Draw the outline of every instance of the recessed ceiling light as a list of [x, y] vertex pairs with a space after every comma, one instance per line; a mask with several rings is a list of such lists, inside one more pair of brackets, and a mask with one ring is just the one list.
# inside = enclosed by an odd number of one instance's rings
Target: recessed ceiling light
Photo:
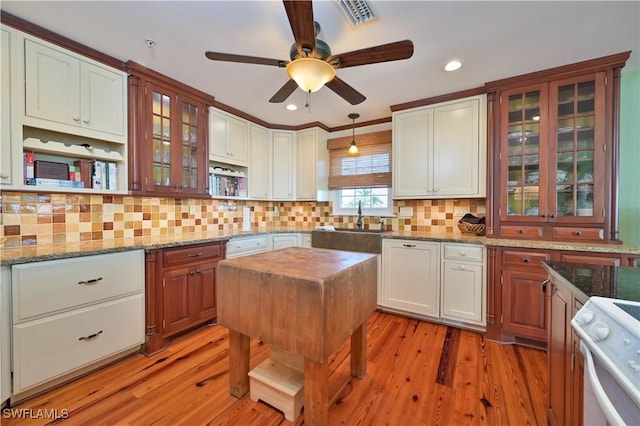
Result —
[[290, 111], [294, 111], [298, 109], [298, 107], [294, 104], [288, 104], [287, 106], [286, 104], [286, 109]]
[[451, 61], [445, 65], [444, 69], [447, 71], [453, 71], [457, 70], [461, 68], [462, 64], [460, 61], [456, 60], [453, 60]]

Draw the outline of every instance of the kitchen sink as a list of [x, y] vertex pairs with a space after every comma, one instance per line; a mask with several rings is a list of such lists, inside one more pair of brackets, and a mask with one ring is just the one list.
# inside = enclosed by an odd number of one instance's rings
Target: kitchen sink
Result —
[[335, 231], [316, 230], [312, 231], [312, 247], [351, 251], [368, 253], [381, 254], [382, 244], [381, 245], [382, 234], [387, 231], [377, 230], [345, 229], [337, 228]]

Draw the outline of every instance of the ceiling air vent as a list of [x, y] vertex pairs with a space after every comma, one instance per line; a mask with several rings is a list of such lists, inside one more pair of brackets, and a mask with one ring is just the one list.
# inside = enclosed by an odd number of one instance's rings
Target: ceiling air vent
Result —
[[337, 0], [343, 11], [355, 27], [356, 26], [362, 24], [376, 17], [373, 12], [365, 0]]

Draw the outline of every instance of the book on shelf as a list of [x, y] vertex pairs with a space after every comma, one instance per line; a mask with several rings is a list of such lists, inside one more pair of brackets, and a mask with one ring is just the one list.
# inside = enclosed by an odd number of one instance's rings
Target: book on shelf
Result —
[[246, 187], [246, 181], [244, 177], [235, 177], [211, 174], [209, 175], [210, 183], [210, 195], [215, 196], [242, 197], [246, 197], [248, 193]]
[[43, 178], [35, 178], [35, 186], [44, 186], [72, 188], [84, 188], [84, 182], [80, 181], [65, 180], [61, 179]]
[[117, 190], [118, 185], [117, 178], [117, 164], [112, 162], [105, 162], [96, 160], [92, 162], [92, 188], [106, 190]]
[[92, 183], [91, 187], [94, 189], [103, 189], [102, 187], [103, 179], [102, 181], [103, 175], [103, 165], [102, 161], [96, 160], [92, 162]]
[[35, 185], [35, 154], [31, 152], [24, 152], [24, 176], [26, 185]]
[[117, 180], [117, 164], [112, 162], [108, 162], [107, 165], [107, 189], [110, 190], [116, 190], [118, 189]]
[[91, 188], [92, 178], [92, 165], [90, 160], [86, 160], [78, 160], [74, 161], [74, 165], [76, 168], [76, 180], [79, 180], [83, 182], [85, 188]]

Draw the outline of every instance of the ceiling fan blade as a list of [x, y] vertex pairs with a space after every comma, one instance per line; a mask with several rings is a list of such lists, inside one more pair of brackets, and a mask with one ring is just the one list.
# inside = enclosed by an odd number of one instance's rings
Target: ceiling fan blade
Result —
[[265, 65], [276, 66], [282, 68], [286, 67], [286, 65], [290, 62], [288, 61], [266, 58], [257, 57], [242, 55], [214, 52], [206, 51], [205, 56], [209, 59], [219, 61], [224, 61], [240, 63], [244, 63]]
[[271, 103], [281, 103], [285, 101], [298, 87], [297, 83], [292, 79], [291, 79], [280, 88], [272, 97], [269, 101]]
[[315, 25], [313, 15], [313, 9], [311, 0], [283, 0], [284, 5], [297, 47], [298, 52], [302, 55], [304, 51], [315, 53], [316, 48], [315, 43]]
[[334, 79], [327, 83], [326, 82], [326, 86], [348, 102], [352, 105], [356, 105], [361, 103], [367, 98], [352, 87], [337, 77], [334, 77]]
[[383, 62], [407, 59], [413, 55], [414, 49], [413, 42], [409, 40], [405, 40], [348, 52], [337, 55], [333, 55], [327, 59], [327, 63], [337, 59], [339, 62], [338, 67], [343, 68]]

